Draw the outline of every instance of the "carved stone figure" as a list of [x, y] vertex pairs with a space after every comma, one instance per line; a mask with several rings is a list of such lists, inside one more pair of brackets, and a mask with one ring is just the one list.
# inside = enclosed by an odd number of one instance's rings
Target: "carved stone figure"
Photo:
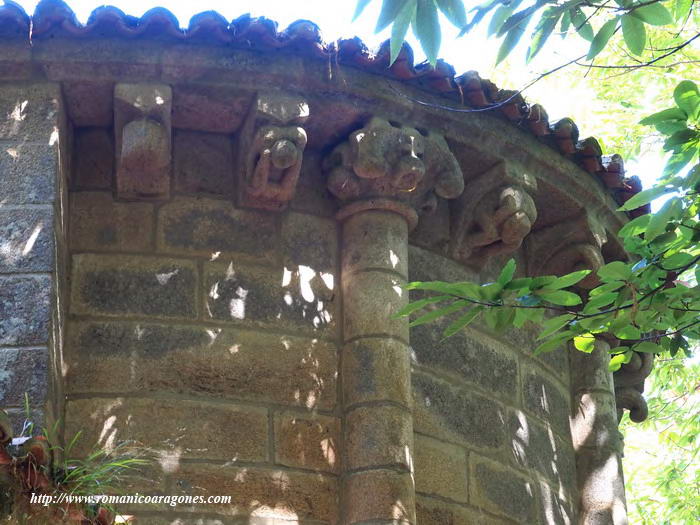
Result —
[[459, 196], [465, 187], [460, 167], [441, 136], [428, 132], [422, 133], [413, 128], [391, 123], [383, 118], [373, 117], [365, 127], [352, 133], [347, 141], [337, 146], [324, 162], [324, 169], [328, 174], [327, 184], [330, 192], [346, 204], [340, 213], [340, 217], [368, 207], [390, 209], [405, 216], [412, 229], [417, 223], [419, 213], [429, 213], [435, 209], [438, 197], [449, 199]]
[[114, 94], [114, 107], [116, 167], [116, 188], [118, 197], [129, 199], [154, 199], [167, 198], [170, 190], [171, 137], [171, 113], [172, 95], [170, 86], [155, 84], [116, 84]]
[[299, 97], [276, 94], [259, 94], [256, 98], [240, 133], [238, 141], [238, 190], [239, 203], [245, 206], [274, 210], [283, 210], [294, 196], [301, 169], [303, 154], [307, 141], [306, 131], [300, 126], [308, 119], [309, 112], [307, 102]]
[[518, 173], [501, 163], [481, 175], [469, 185], [469, 190], [453, 205], [452, 224], [453, 235], [451, 245], [452, 256], [461, 261], [480, 266], [488, 257], [513, 253], [520, 247], [524, 239], [530, 232], [533, 225], [537, 218], [537, 211], [534, 201], [528, 192], [534, 192], [537, 188], [536, 180], [532, 176]]
[[607, 234], [602, 225], [590, 214], [586, 213], [577, 218], [556, 224], [533, 233], [528, 238], [526, 242], [526, 252], [528, 264], [528, 275], [561, 275], [575, 271], [586, 269], [593, 270], [590, 274], [576, 285], [585, 289], [591, 289], [598, 285], [599, 281], [595, 271], [605, 264], [601, 249], [607, 241]]
[[639, 353], [635, 352], [632, 357], [629, 363], [623, 364], [621, 368], [614, 373], [615, 396], [618, 416], [619, 421], [622, 417], [624, 409], [630, 410], [630, 419], [635, 422], [641, 422], [647, 419], [648, 413], [648, 409], [647, 404], [643, 396], [645, 379], [648, 377], [652, 370], [654, 361], [654, 354], [646, 353]]

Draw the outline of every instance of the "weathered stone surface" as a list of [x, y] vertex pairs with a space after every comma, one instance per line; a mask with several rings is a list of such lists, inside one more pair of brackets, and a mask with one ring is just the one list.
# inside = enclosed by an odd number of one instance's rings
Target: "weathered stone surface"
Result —
[[199, 255], [211, 260], [223, 260], [229, 256], [236, 262], [242, 259], [271, 262], [274, 258], [277, 240], [274, 217], [260, 212], [236, 209], [230, 202], [212, 199], [179, 197], [161, 207], [159, 213], [157, 241], [159, 251], [178, 254]]
[[367, 522], [374, 520], [383, 524], [388, 523], [395, 525], [416, 525], [415, 511], [411, 510], [414, 506], [414, 487], [411, 474], [407, 473], [400, 475], [393, 471], [385, 470], [374, 470], [353, 474], [348, 478], [345, 486], [346, 500], [346, 518], [348, 523]]
[[335, 214], [337, 207], [326, 186], [326, 179], [321, 167], [321, 156], [319, 152], [306, 149], [304, 155], [304, 160], [302, 164], [300, 176], [297, 186], [297, 190], [290, 204], [290, 208], [296, 211], [315, 214], [322, 216], [331, 217]]
[[464, 503], [468, 502], [467, 479], [467, 452], [462, 448], [423, 436], [415, 435], [415, 450], [414, 454], [415, 466], [416, 492], [434, 495], [454, 501]]
[[571, 431], [573, 442], [576, 447], [613, 447], [617, 445], [618, 439], [616, 405], [615, 397], [611, 393], [601, 392], [582, 392], [572, 397]]
[[505, 442], [505, 428], [506, 414], [501, 406], [493, 400], [465, 390], [455, 390], [448, 384], [420, 373], [414, 373], [412, 379], [414, 394], [414, 427], [416, 432], [451, 442], [492, 451], [501, 449]]
[[138, 202], [127, 203], [114, 201], [110, 192], [73, 192], [70, 196], [70, 243], [72, 251], [96, 251], [143, 252], [153, 248], [155, 231], [154, 224], [155, 214], [153, 204]]
[[111, 190], [114, 170], [114, 147], [113, 138], [108, 128], [80, 128], [75, 130], [74, 139], [73, 172], [72, 183], [76, 189]]
[[128, 398], [71, 399], [66, 405], [66, 434], [72, 436], [82, 430], [80, 438], [73, 451], [77, 456], [88, 455], [96, 445], [108, 449], [124, 441], [132, 441], [141, 446], [147, 446], [157, 452], [162, 470], [167, 473], [175, 471], [181, 458], [235, 461], [267, 461], [267, 449], [268, 418], [266, 410], [250, 407], [240, 407], [181, 400], [163, 400]]
[[613, 375], [608, 368], [609, 358], [609, 344], [599, 340], [595, 342], [596, 347], [593, 352], [589, 353], [580, 352], [572, 347], [569, 351], [571, 367], [571, 389], [573, 393], [595, 390], [603, 392], [608, 392], [612, 395], [614, 391], [614, 384]]
[[177, 130], [174, 134], [174, 170], [176, 191], [184, 193], [195, 193], [202, 192], [223, 195], [231, 195], [233, 191], [233, 142], [230, 136], [218, 134]]
[[569, 417], [570, 403], [569, 396], [557, 385], [542, 373], [531, 368], [523, 372], [523, 397], [524, 407], [531, 412], [551, 424], [554, 430], [562, 436], [568, 436], [570, 431]]
[[336, 324], [335, 315], [336, 299], [329, 282], [320, 274], [309, 268], [300, 268], [296, 271], [282, 268], [276, 269], [262, 266], [254, 267], [223, 262], [219, 263], [208, 263], [205, 267], [205, 316], [209, 319], [247, 325], [318, 334], [332, 334]]
[[4, 84], [0, 90], [0, 139], [28, 142], [48, 143], [56, 128], [59, 116], [61, 95], [59, 84], [33, 83], [31, 84]]
[[511, 455], [514, 464], [524, 469], [532, 468], [544, 476], [548, 477], [556, 486], [565, 486], [571, 489], [575, 486], [576, 473], [574, 452], [571, 443], [556, 436], [548, 426], [544, 426], [534, 420], [521, 411], [514, 411], [509, 415], [508, 432]]
[[538, 479], [539, 497], [539, 511], [541, 523], [548, 525], [568, 525], [574, 523], [576, 515], [574, 509], [574, 504], [569, 495], [561, 491], [557, 492], [544, 481]]
[[438, 280], [451, 282], [458, 281], [468, 281], [479, 282], [479, 274], [460, 264], [450, 259], [421, 248], [415, 246], [409, 245], [408, 250], [408, 256], [410, 263], [408, 281], [429, 281]]
[[230, 85], [179, 84], [173, 91], [172, 118], [173, 128], [228, 134], [234, 133], [241, 125], [250, 105], [251, 94], [241, 91]]
[[410, 367], [409, 348], [404, 344], [394, 339], [386, 338], [363, 338], [351, 343], [346, 344], [343, 353], [343, 385], [345, 406], [350, 407], [359, 403], [388, 400], [407, 407], [411, 406], [412, 401], [410, 387]]
[[418, 495], [416, 503], [417, 513], [417, 523], [421, 525], [505, 525], [512, 522], [486, 514], [482, 510], [455, 504], [451, 504], [441, 500]]
[[24, 406], [26, 393], [31, 404], [41, 404], [46, 397], [47, 389], [47, 372], [49, 359], [47, 348], [0, 348], [0, 406], [5, 407], [13, 406], [18, 407]]
[[72, 271], [71, 312], [78, 314], [94, 314], [114, 316], [125, 315], [141, 315], [156, 317], [164, 317], [195, 318], [197, 309], [195, 299], [197, 272], [194, 262], [173, 259], [135, 256], [123, 256], [82, 254], [73, 256]]
[[408, 411], [392, 406], [370, 406], [356, 408], [346, 415], [344, 428], [345, 432], [344, 439], [346, 459], [346, 469], [351, 470], [375, 467], [386, 467], [391, 466], [409, 471], [412, 467], [411, 451], [413, 447], [413, 433], [411, 417]]
[[403, 288], [405, 281], [399, 277], [382, 272], [370, 271], [353, 274], [343, 279], [344, 307], [344, 334], [345, 340], [351, 340], [356, 337], [371, 335], [388, 335], [396, 337], [404, 341], [408, 341], [408, 324], [404, 318], [392, 318], [408, 301], [408, 293]]
[[52, 290], [52, 280], [50, 276], [23, 277], [0, 277], [0, 345], [39, 345], [47, 343], [50, 317], [50, 301]]
[[337, 351], [334, 345], [316, 340], [227, 328], [215, 329], [204, 327], [163, 325], [139, 323], [84, 323], [71, 323], [66, 346], [67, 388], [72, 393], [105, 393], [166, 391], [198, 395], [213, 395], [219, 398], [246, 400], [312, 408], [334, 409], [336, 396]]
[[40, 272], [50, 272], [53, 267], [53, 211], [49, 209], [24, 208], [20, 209], [6, 209], [0, 208], [0, 272], [5, 273], [19, 272], [23, 273]]
[[521, 475], [512, 469], [503, 466], [490, 460], [471, 454], [470, 459], [470, 472], [469, 487], [471, 503], [487, 511], [504, 515], [521, 523], [537, 523], [537, 495], [536, 488], [532, 480]]
[[338, 473], [340, 466], [340, 456], [341, 452], [339, 439], [340, 423], [337, 418], [315, 415], [306, 415], [290, 413], [276, 413], [274, 417], [275, 455], [275, 463], [293, 467], [297, 467], [332, 473]]
[[96, 82], [88, 81], [84, 80], [62, 82], [63, 94], [68, 114], [74, 126], [79, 127], [97, 126], [106, 128], [111, 126], [113, 122], [113, 98], [114, 88], [112, 82]]
[[599, 448], [597, 449], [587, 449], [583, 454], [577, 454], [577, 482], [579, 489], [579, 522], [588, 525], [627, 524], [625, 495], [621, 459], [618, 451], [607, 448]]
[[335, 221], [314, 216], [292, 212], [286, 215], [282, 221], [281, 237], [283, 248], [284, 266], [294, 270], [299, 266], [306, 266], [316, 271], [325, 273], [332, 282], [336, 273], [338, 245], [338, 234]]
[[57, 147], [53, 145], [41, 144], [36, 145], [30, 144], [10, 143], [0, 149], [0, 194], [5, 204], [46, 204], [54, 202], [58, 167]]
[[[337, 483], [335, 477], [284, 470], [245, 467], [237, 468], [226, 465], [183, 464], [171, 475], [175, 488], [174, 494], [211, 495], [231, 495], [231, 503], [223, 505], [209, 504], [207, 510], [230, 516], [250, 516], [258, 519], [301, 520], [317, 520], [325, 522], [336, 523], [338, 518], [338, 502]], [[179, 505], [178, 509], [184, 512], [190, 509], [185, 505]], [[201, 511], [201, 506], [191, 509]]]
[[356, 270], [377, 269], [387, 270], [396, 272], [405, 279], [408, 275], [407, 230], [407, 223], [399, 214], [378, 210], [373, 210], [351, 216], [343, 224], [343, 272], [352, 272]]
[[170, 86], [163, 84], [139, 84], [117, 83], [114, 90], [114, 117], [116, 168], [116, 189], [118, 197], [130, 199], [157, 199], [166, 198], [170, 191], [171, 151], [171, 115], [172, 93]]
[[518, 370], [516, 357], [507, 353], [503, 347], [497, 349], [493, 341], [472, 330], [459, 332], [446, 340], [443, 336], [444, 330], [451, 320], [421, 325], [412, 329], [410, 336], [411, 347], [414, 352], [415, 361], [420, 365], [458, 376], [461, 380], [465, 380], [508, 400], [515, 398], [518, 388]]

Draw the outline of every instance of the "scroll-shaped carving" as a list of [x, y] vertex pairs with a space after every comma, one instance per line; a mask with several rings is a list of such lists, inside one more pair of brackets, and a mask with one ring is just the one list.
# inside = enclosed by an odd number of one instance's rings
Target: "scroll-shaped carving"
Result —
[[241, 205], [271, 210], [283, 210], [293, 198], [301, 170], [303, 154], [307, 141], [306, 132], [301, 126], [305, 123], [309, 115], [308, 103], [300, 97], [268, 93], [257, 96], [242, 128], [238, 140], [238, 198]]
[[541, 275], [561, 275], [575, 271], [586, 269], [594, 271], [576, 285], [587, 290], [593, 288], [600, 282], [594, 272], [605, 264], [601, 249], [607, 241], [607, 235], [603, 226], [593, 217], [588, 213], [575, 219], [559, 223], [532, 233], [527, 239], [525, 244], [528, 268], [528, 275], [534, 276]]
[[641, 422], [647, 419], [648, 413], [648, 409], [647, 404], [643, 396], [645, 379], [648, 377], [652, 370], [654, 361], [654, 354], [635, 352], [632, 356], [629, 363], [623, 364], [621, 368], [613, 374], [615, 389], [615, 394], [618, 422], [622, 417], [625, 408], [630, 411], [630, 419], [635, 422]]
[[395, 125], [380, 117], [372, 117], [365, 127], [352, 133], [347, 141], [336, 147], [324, 161], [324, 169], [328, 175], [327, 184], [330, 192], [347, 205], [338, 213], [341, 218], [361, 209], [376, 208], [389, 209], [405, 216], [411, 229], [416, 226], [419, 213], [429, 213], [435, 209], [438, 197], [449, 199], [459, 196], [465, 187], [460, 167], [442, 136], [430, 132], [424, 133], [406, 126]]
[[533, 199], [530, 194], [538, 189], [535, 177], [517, 172], [501, 162], [469, 183], [468, 189], [459, 200], [454, 202], [451, 223], [452, 236], [450, 250], [454, 258], [473, 265], [480, 265], [489, 257], [512, 253], [518, 249], [530, 231], [537, 218], [537, 210]]
[[118, 197], [130, 199], [159, 199], [168, 197], [170, 188], [171, 142], [171, 116], [172, 94], [170, 86], [157, 84], [116, 84], [114, 94], [114, 111], [116, 166], [116, 189]]

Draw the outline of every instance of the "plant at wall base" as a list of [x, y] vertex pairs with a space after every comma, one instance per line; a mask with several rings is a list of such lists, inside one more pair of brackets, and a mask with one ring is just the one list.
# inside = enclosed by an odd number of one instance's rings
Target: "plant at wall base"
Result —
[[[89, 525], [113, 525], [115, 513], [113, 508], [99, 504], [71, 503], [69, 499], [75, 497], [118, 493], [118, 486], [125, 481], [130, 470], [148, 462], [136, 456], [134, 450], [125, 443], [119, 445], [110, 453], [98, 448], [84, 459], [67, 459], [80, 436], [79, 432], [65, 449], [50, 445], [49, 432], [45, 429], [42, 435], [33, 435], [33, 425], [26, 420], [19, 437], [14, 438], [10, 418], [5, 411], [0, 410], [0, 521], [10, 524], [42, 524], [57, 523]], [[63, 497], [60, 503], [46, 505], [32, 501], [32, 495], [52, 496], [57, 499]]]

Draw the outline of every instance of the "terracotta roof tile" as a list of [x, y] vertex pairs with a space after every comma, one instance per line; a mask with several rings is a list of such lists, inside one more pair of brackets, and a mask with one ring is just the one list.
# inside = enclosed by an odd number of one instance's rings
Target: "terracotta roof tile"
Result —
[[182, 28], [174, 15], [165, 8], [151, 9], [139, 18], [127, 15], [116, 7], [102, 6], [94, 10], [84, 25], [79, 23], [70, 7], [61, 0], [41, 0], [31, 19], [18, 4], [8, 0], [0, 8], [0, 39], [38, 39], [62, 36], [79, 38], [96, 37], [116, 37], [201, 42], [251, 49], [288, 50], [314, 57], [334, 60], [343, 65], [354, 67], [416, 85], [421, 89], [457, 101], [468, 107], [487, 110], [492, 106], [495, 113], [523, 128], [573, 161], [600, 180], [607, 187], [615, 190], [615, 197], [619, 202], [642, 189], [637, 183], [623, 182], [624, 171], [620, 156], [602, 157], [599, 144], [592, 137], [579, 143], [579, 131], [573, 120], [566, 118], [549, 125], [546, 109], [538, 104], [531, 105], [516, 91], [499, 89], [493, 82], [482, 78], [473, 70], [457, 76], [451, 65], [441, 60], [433, 67], [426, 63], [415, 65], [412, 48], [404, 43], [396, 61], [390, 66], [389, 41], [382, 43], [376, 53], [372, 53], [359, 38], [344, 39], [328, 44], [323, 42], [318, 25], [306, 20], [296, 21], [283, 31], [279, 31], [277, 23], [264, 17], [254, 18], [244, 15], [230, 22], [216, 12], [208, 11], [192, 16], [187, 28]]

